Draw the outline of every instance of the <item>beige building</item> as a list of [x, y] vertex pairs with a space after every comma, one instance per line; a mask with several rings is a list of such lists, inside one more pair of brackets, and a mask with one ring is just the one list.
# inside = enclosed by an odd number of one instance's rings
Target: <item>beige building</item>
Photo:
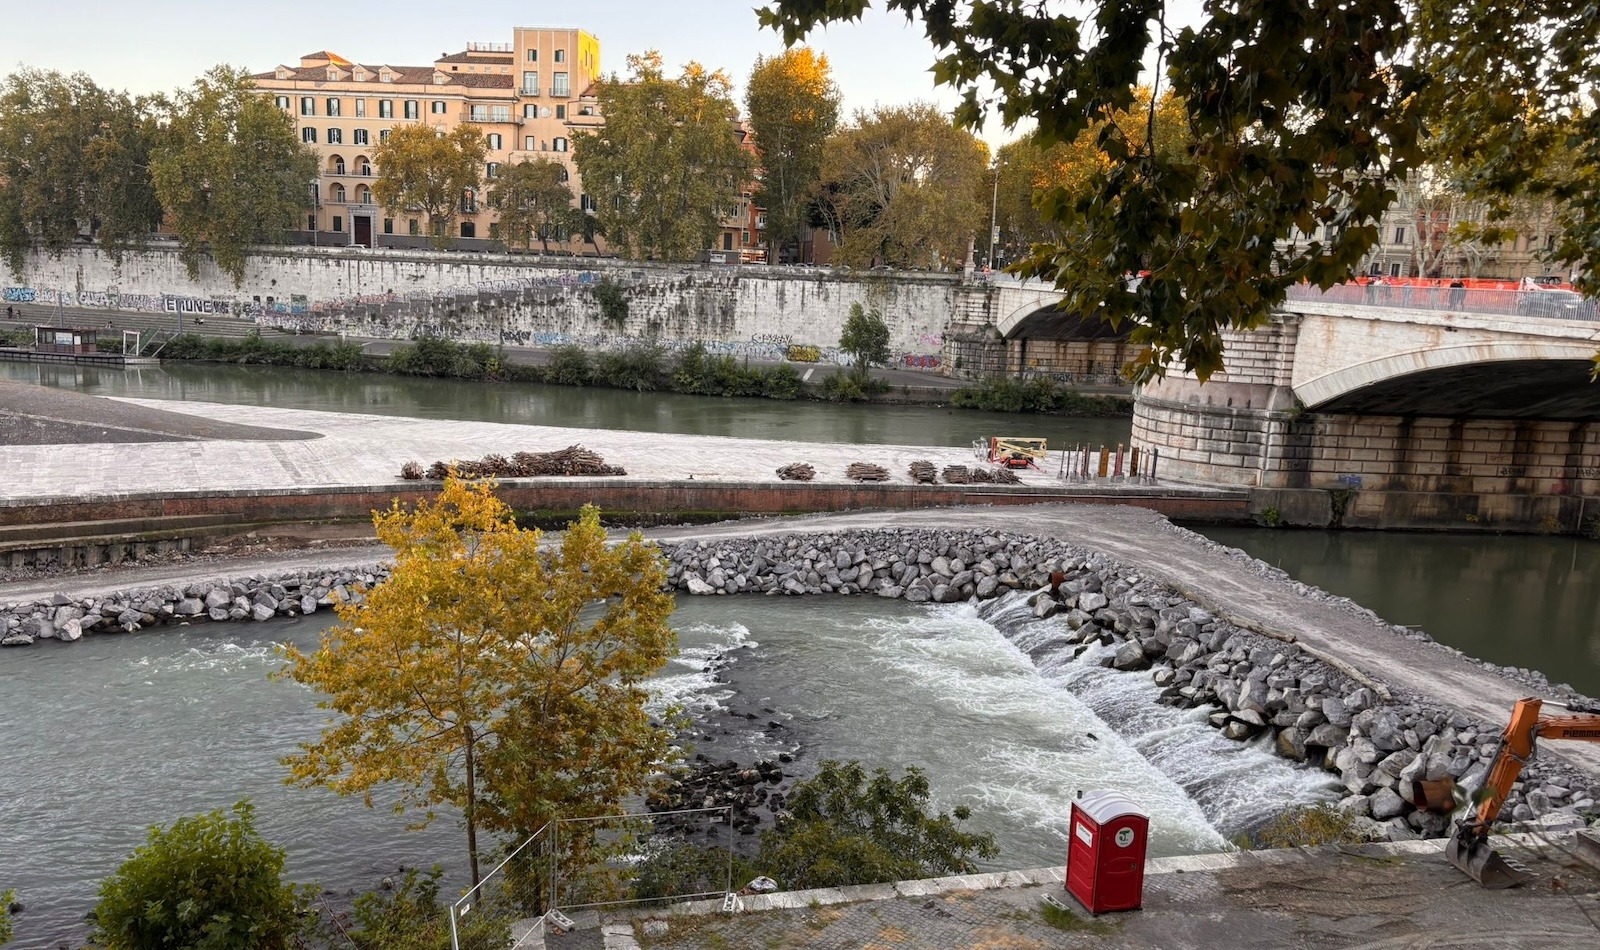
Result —
[[447, 132], [467, 122], [480, 128], [488, 143], [483, 187], [462, 196], [462, 212], [453, 224], [454, 238], [487, 239], [499, 236], [484, 194], [502, 166], [542, 156], [566, 165], [575, 195], [583, 195], [570, 147], [573, 128], [597, 121], [593, 98], [579, 101], [600, 74], [599, 40], [581, 29], [518, 28], [510, 43], [472, 43], [463, 52], [445, 53], [427, 67], [353, 62], [326, 50], [302, 56], [297, 66], [284, 65], [252, 77], [295, 121], [298, 135], [320, 155], [320, 175], [314, 183], [318, 205], [305, 223], [317, 244], [403, 245], [427, 240], [421, 215], [391, 213], [373, 203], [372, 188], [376, 172], [371, 150], [396, 126], [423, 123]]

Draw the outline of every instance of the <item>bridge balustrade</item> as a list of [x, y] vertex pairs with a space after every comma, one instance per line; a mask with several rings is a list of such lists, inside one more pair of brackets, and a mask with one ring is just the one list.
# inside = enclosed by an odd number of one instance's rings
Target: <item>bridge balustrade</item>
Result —
[[1299, 285], [1289, 288], [1289, 301], [1394, 309], [1487, 314], [1539, 319], [1600, 321], [1600, 308], [1595, 300], [1584, 298], [1574, 291], [1560, 288], [1519, 288], [1506, 282], [1477, 282], [1460, 287], [1451, 287], [1448, 280], [1399, 278], [1384, 282], [1338, 284], [1325, 290], [1313, 286]]

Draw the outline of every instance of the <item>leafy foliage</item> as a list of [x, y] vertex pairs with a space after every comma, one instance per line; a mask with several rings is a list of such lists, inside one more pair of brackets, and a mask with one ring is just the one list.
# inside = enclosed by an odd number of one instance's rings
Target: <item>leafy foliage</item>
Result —
[[641, 392], [654, 391], [662, 388], [666, 375], [663, 350], [655, 343], [644, 343], [619, 351], [609, 351], [598, 354], [594, 361], [594, 378], [605, 381], [608, 386], [621, 389], [629, 389]]
[[155, 192], [180, 243], [180, 253], [191, 279], [198, 279], [200, 263], [207, 254], [240, 287], [244, 281], [246, 252], [252, 243], [280, 239], [310, 202], [309, 183], [316, 175], [316, 158], [295, 136], [293, 120], [256, 89], [245, 70], [219, 65], [198, 79], [189, 89], [180, 92], [165, 117], [166, 123], [151, 152], [150, 166]]
[[746, 85], [746, 110], [760, 158], [762, 174], [757, 190], [757, 204], [766, 209], [769, 245], [775, 252], [790, 247], [798, 249], [810, 220], [809, 206], [814, 183], [820, 179], [823, 145], [838, 126], [841, 93], [831, 77], [827, 58], [806, 47], [785, 50], [773, 58], [757, 57]]
[[[353, 909], [354, 927], [346, 930], [346, 939], [357, 950], [447, 950], [451, 945], [448, 910], [439, 899], [439, 880], [443, 872], [436, 866], [425, 873], [409, 867], [391, 890], [367, 892], [357, 897]], [[462, 947], [500, 947], [510, 945], [509, 924], [504, 918], [491, 913], [475, 913], [460, 921]]]
[[1256, 831], [1246, 836], [1243, 845], [1252, 850], [1303, 847], [1314, 847], [1333, 844], [1362, 844], [1369, 840], [1359, 829], [1355, 816], [1328, 802], [1312, 805], [1298, 806], [1282, 812]]
[[971, 236], [985, 215], [988, 149], [970, 133], [953, 125], [933, 104], [923, 103], [905, 107], [879, 107], [870, 113], [857, 113], [854, 125], [831, 136], [824, 147], [817, 194], [819, 210], [839, 241], [838, 262], [852, 266], [886, 265], [923, 268], [959, 264], [964, 260]]
[[865, 378], [871, 366], [887, 364], [890, 358], [889, 345], [889, 331], [880, 311], [875, 308], [868, 311], [858, 302], [852, 304], [839, 341], [840, 350], [855, 358], [855, 370], [858, 377]]
[[151, 827], [148, 838], [100, 887], [100, 897], [93, 914], [93, 945], [110, 950], [165, 950], [174, 946], [207, 950], [265, 950], [292, 947], [303, 926], [300, 917], [305, 901], [293, 885], [282, 882], [284, 851], [260, 838], [254, 827], [253, 808], [247, 801], [233, 805], [231, 818], [221, 810], [176, 820], [169, 828]]
[[511, 248], [529, 249], [534, 238], [540, 241], [544, 251], [548, 252], [550, 237], [565, 240], [572, 232], [581, 228], [583, 214], [574, 205], [574, 198], [565, 166], [544, 157], [502, 166], [489, 191], [489, 204], [498, 210], [501, 239]]
[[753, 171], [753, 157], [740, 146], [729, 77], [691, 61], [676, 80], [666, 77], [659, 52], [628, 56], [631, 75], [624, 81], [614, 77], [600, 82], [598, 94], [606, 119], [603, 129], [574, 138], [575, 158], [587, 190], [596, 203], [596, 223], [613, 246], [641, 259], [690, 260], [714, 243], [729, 198], [743, 190]]
[[626, 320], [629, 310], [626, 288], [622, 284], [607, 277], [592, 285], [592, 292], [600, 308], [602, 319], [620, 327]]
[[[1066, 294], [1066, 309], [1133, 324], [1132, 339], [1144, 348], [1134, 365], [1137, 378], [1150, 379], [1172, 362], [1205, 377], [1222, 368], [1221, 330], [1258, 326], [1296, 283], [1328, 285], [1349, 276], [1378, 238], [1375, 223], [1393, 199], [1389, 176], [1402, 176], [1419, 160], [1428, 74], [1408, 54], [1408, 23], [1399, 0], [1245, 0], [1208, 6], [1201, 25], [1174, 31], [1164, 23], [1166, 5], [1152, 0], [1100, 6], [1067, 14], [1027, 0], [886, 0], [886, 7], [919, 17], [938, 51], [934, 79], [961, 92], [957, 121], [975, 127], [992, 105], [1008, 127], [1032, 118], [1040, 144], [1070, 143], [1100, 122], [1095, 144], [1107, 161], [1080, 186], [1055, 190], [1038, 202], [1040, 215], [1060, 228], [1061, 239], [1035, 247], [1018, 271], [1053, 281]], [[1162, 151], [1158, 137], [1136, 141], [1114, 118], [1135, 105], [1136, 84], [1149, 54], [1158, 57], [1158, 74], [1183, 103], [1194, 145], [1179, 157]], [[819, 24], [860, 15], [866, 0], [780, 0], [759, 13], [793, 43]], [[1476, 22], [1451, 34], [1455, 42], [1482, 48], [1504, 46], [1505, 38]], [[1300, 247], [1277, 242], [1333, 225], [1332, 237]], [[1148, 279], [1129, 287], [1125, 276], [1147, 271]]]
[[420, 808], [424, 825], [446, 802], [462, 811], [474, 884], [479, 880], [479, 827], [527, 836], [555, 816], [577, 817], [614, 812], [622, 798], [641, 790], [656, 763], [668, 757], [668, 735], [645, 714], [643, 680], [665, 663], [675, 646], [660, 554], [637, 535], [609, 547], [596, 508], [587, 505], [556, 547], [541, 550], [542, 532], [521, 529], [488, 480], [471, 484], [451, 478], [436, 499], [407, 510], [397, 503], [374, 518], [378, 539], [396, 551], [393, 574], [360, 602], [337, 606], [341, 623], [325, 632], [319, 650], [309, 655], [285, 646], [288, 676], [329, 696], [322, 705], [341, 714], [319, 739], [285, 760], [292, 782], [366, 797], [381, 783], [394, 782], [403, 790], [396, 809]]
[[407, 209], [417, 209], [424, 215], [430, 237], [437, 246], [446, 246], [452, 237], [452, 225], [464, 206], [473, 207], [482, 178], [488, 144], [476, 127], [465, 123], [445, 135], [426, 124], [394, 126], [387, 139], [374, 146], [373, 159], [380, 175], [373, 188], [374, 199], [391, 215], [398, 215]]
[[463, 344], [447, 338], [425, 335], [412, 342], [395, 347], [387, 360], [387, 368], [392, 372], [407, 375], [492, 380], [500, 377], [502, 364], [500, 355], [494, 347], [482, 342]]
[[160, 222], [162, 213], [149, 172], [150, 153], [155, 133], [154, 102], [99, 88], [86, 74], [66, 76], [57, 72], [23, 68], [0, 83], [0, 207], [0, 244], [13, 271], [19, 271], [29, 242], [36, 241], [47, 251], [59, 254], [82, 233], [96, 235], [102, 246], [120, 263], [122, 252], [141, 243]]
[[956, 407], [995, 412], [1020, 413], [1048, 413], [1072, 416], [1129, 416], [1132, 411], [1132, 400], [1123, 397], [1086, 395], [1057, 383], [1048, 377], [1036, 377], [1028, 380], [1001, 379], [984, 381], [975, 386], [962, 387], [952, 394], [952, 402]]
[[922, 770], [910, 767], [899, 780], [880, 767], [869, 776], [859, 762], [844, 763], [824, 760], [815, 776], [795, 785], [784, 807], [790, 813], [776, 829], [764, 832], [757, 866], [789, 889], [841, 886], [913, 879], [975, 871], [974, 857], [991, 858], [999, 853], [990, 835], [963, 831], [958, 824], [971, 814], [963, 805], [950, 813], [928, 814], [929, 784]]
[[8, 943], [14, 936], [13, 927], [9, 910], [15, 899], [15, 891], [11, 888], [0, 893], [0, 946]]
[[244, 338], [216, 338], [185, 334], [174, 337], [159, 351], [163, 359], [190, 359], [346, 371], [373, 369], [372, 361], [358, 344], [346, 341], [326, 342], [319, 341], [309, 346], [296, 346], [284, 340], [266, 338], [258, 331], [253, 331]]
[[577, 344], [564, 344], [551, 348], [549, 361], [545, 368], [545, 382], [560, 385], [582, 386], [590, 384], [594, 376], [589, 356], [586, 350]]

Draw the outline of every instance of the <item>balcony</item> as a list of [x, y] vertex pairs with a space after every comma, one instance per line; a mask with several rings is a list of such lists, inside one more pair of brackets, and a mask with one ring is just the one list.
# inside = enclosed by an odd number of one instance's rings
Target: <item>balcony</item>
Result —
[[527, 96], [532, 96], [536, 97], [541, 95], [541, 90], [539, 86], [534, 86], [524, 85], [519, 88], [520, 95]]
[[466, 122], [489, 124], [508, 124], [519, 121], [509, 113], [470, 113], [464, 117]]

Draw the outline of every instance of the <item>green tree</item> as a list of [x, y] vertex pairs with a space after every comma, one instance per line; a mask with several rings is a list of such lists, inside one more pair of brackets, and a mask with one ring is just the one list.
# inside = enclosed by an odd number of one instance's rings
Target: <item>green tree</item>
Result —
[[991, 835], [963, 831], [959, 824], [971, 815], [964, 805], [949, 813], [928, 814], [930, 787], [923, 771], [909, 767], [899, 781], [881, 767], [869, 776], [859, 762], [823, 761], [816, 776], [796, 784], [785, 802], [786, 815], [775, 829], [763, 833], [757, 866], [790, 890], [875, 883], [975, 872], [974, 858], [991, 858], [999, 854]]
[[597, 226], [615, 250], [640, 259], [689, 260], [713, 245], [727, 209], [749, 185], [755, 162], [741, 144], [729, 77], [691, 61], [676, 79], [667, 78], [658, 51], [627, 57], [631, 75], [623, 81], [614, 77], [600, 82], [598, 94], [606, 119], [603, 129], [574, 138], [575, 157], [587, 191], [595, 201]]
[[10, 907], [15, 899], [15, 891], [11, 888], [0, 893], [0, 946], [8, 943], [14, 936], [10, 912]]
[[841, 351], [855, 358], [854, 372], [858, 379], [865, 379], [872, 365], [886, 365], [890, 360], [889, 343], [889, 330], [879, 310], [875, 307], [869, 311], [858, 302], [852, 304], [838, 344]]
[[412, 208], [423, 213], [431, 240], [438, 246], [446, 246], [451, 238], [452, 223], [463, 209], [474, 206], [484, 170], [487, 142], [476, 127], [465, 124], [444, 135], [429, 125], [418, 125], [392, 127], [387, 138], [374, 148], [373, 156], [379, 175], [373, 189], [374, 199], [392, 216]]
[[139, 244], [159, 224], [162, 212], [149, 174], [150, 152], [155, 130], [152, 101], [100, 88], [87, 75], [25, 69], [8, 76], [0, 87], [0, 207], [0, 244], [13, 271], [20, 271], [28, 244], [37, 241], [45, 250], [59, 254], [82, 233], [92, 234], [118, 262], [124, 251]]
[[501, 237], [509, 247], [528, 249], [536, 237], [546, 253], [551, 236], [562, 240], [582, 226], [582, 213], [574, 205], [574, 198], [565, 165], [543, 158], [537, 158], [502, 167], [489, 192], [489, 204], [498, 211]]
[[[1071, 200], [1063, 193], [1039, 208], [1071, 238], [1035, 251], [1018, 271], [1051, 280], [1066, 294], [1066, 309], [1133, 325], [1132, 339], [1144, 348], [1132, 370], [1147, 380], [1174, 363], [1205, 377], [1222, 368], [1222, 330], [1259, 326], [1301, 281], [1326, 287], [1349, 277], [1379, 239], [1376, 225], [1394, 197], [1393, 186], [1423, 159], [1423, 130], [1433, 131], [1435, 156], [1470, 169], [1475, 193], [1492, 196], [1533, 189], [1563, 200], [1568, 226], [1555, 258], [1582, 262], [1588, 286], [1600, 286], [1600, 116], [1590, 99], [1597, 77], [1594, 11], [1570, 0], [1347, 0], [1246, 0], [1208, 5], [1198, 26], [1169, 27], [1163, 2], [1100, 3], [1070, 14], [1029, 0], [885, 0], [886, 7], [920, 19], [935, 49], [934, 80], [961, 93], [958, 121], [975, 128], [992, 108], [1008, 128], [1031, 119], [1044, 146], [1073, 141], [1086, 129], [1131, 106], [1147, 60], [1157, 62], [1156, 78], [1181, 99], [1194, 143], [1182, 156], [1163, 156], [1150, 140], [1137, 145], [1113, 122], [1097, 144], [1109, 161]], [[760, 20], [796, 43], [819, 25], [860, 16], [868, 0], [779, 0], [760, 11]], [[1581, 158], [1570, 175], [1550, 174], [1544, 161], [1557, 141], [1573, 143]], [[1293, 237], [1321, 230], [1331, 236], [1295, 244]], [[1141, 270], [1150, 276], [1130, 289], [1125, 276]]]
[[932, 104], [921, 103], [906, 107], [879, 107], [870, 113], [858, 113], [854, 125], [836, 132], [825, 144], [818, 192], [820, 210], [839, 240], [838, 261], [853, 266], [881, 264], [919, 268], [961, 264], [976, 230], [986, 218], [989, 177], [987, 148], [967, 131], [958, 128]]
[[251, 803], [241, 802], [232, 807], [232, 817], [222, 810], [178, 819], [169, 828], [151, 827], [147, 840], [100, 887], [91, 936], [94, 946], [112, 950], [166, 950], [177, 947], [210, 950], [268, 950], [295, 946], [304, 926], [300, 915], [307, 902], [294, 886], [282, 881], [284, 851], [261, 838], [255, 828]]
[[[745, 102], [749, 122], [759, 154], [761, 173], [756, 198], [767, 214], [767, 236], [775, 257], [795, 258], [809, 224], [811, 198], [821, 174], [823, 144], [838, 126], [841, 93], [831, 78], [827, 57], [805, 47], [788, 50], [770, 59], [758, 56], [747, 83]], [[786, 256], [776, 253], [793, 248]]]
[[620, 798], [640, 788], [667, 751], [668, 736], [644, 716], [642, 681], [667, 662], [676, 640], [666, 621], [672, 605], [658, 551], [636, 535], [609, 547], [595, 508], [587, 505], [556, 547], [541, 550], [542, 532], [521, 529], [491, 484], [447, 479], [438, 499], [407, 510], [397, 504], [375, 516], [376, 536], [395, 551], [394, 571], [361, 602], [337, 607], [342, 622], [326, 632], [319, 650], [309, 656], [287, 646], [288, 676], [329, 696], [322, 704], [340, 714], [319, 739], [285, 760], [292, 782], [366, 796], [380, 783], [396, 782], [403, 790], [398, 807], [423, 809], [423, 824], [446, 802], [463, 814], [473, 882], [479, 882], [480, 827], [530, 834], [555, 815], [584, 816], [618, 809]]
[[310, 205], [309, 183], [316, 177], [316, 156], [298, 141], [292, 119], [256, 88], [246, 71], [218, 65], [177, 95], [165, 117], [165, 125], [151, 153], [151, 170], [157, 195], [180, 242], [180, 253], [191, 279], [198, 279], [200, 263], [207, 254], [238, 286], [243, 284], [247, 251], [252, 244], [277, 240], [298, 222], [299, 212]]

